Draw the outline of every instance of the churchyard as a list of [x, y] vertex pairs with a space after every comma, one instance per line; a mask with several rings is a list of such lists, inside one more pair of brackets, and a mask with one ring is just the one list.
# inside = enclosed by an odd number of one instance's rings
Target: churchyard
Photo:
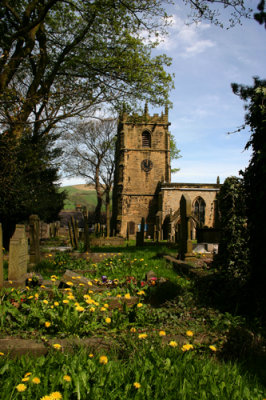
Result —
[[140, 248], [131, 240], [118, 247], [93, 247], [87, 252], [78, 251], [56, 252], [57, 240], [48, 241], [40, 248], [36, 240], [36, 222], [33, 217], [31, 224], [29, 253], [24, 225], [18, 225], [10, 243], [9, 253], [1, 252], [1, 270], [0, 325], [0, 399], [7, 399], [149, 399], [243, 399], [262, 400], [266, 395], [265, 344], [261, 330], [234, 310], [227, 311], [226, 297], [221, 303], [214, 294], [213, 287], [219, 292], [219, 281], [215, 270], [211, 268], [212, 258], [209, 254], [194, 254], [193, 262], [177, 260], [177, 246], [166, 242], [156, 243], [146, 240]]

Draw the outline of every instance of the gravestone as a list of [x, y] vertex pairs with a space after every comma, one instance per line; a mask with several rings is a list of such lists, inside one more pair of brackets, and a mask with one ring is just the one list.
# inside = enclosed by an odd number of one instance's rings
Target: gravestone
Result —
[[24, 277], [27, 272], [28, 254], [28, 243], [25, 231], [25, 225], [16, 225], [16, 229], [10, 241], [9, 254], [8, 280], [17, 281], [23, 281]]
[[193, 249], [191, 237], [191, 217], [192, 219], [191, 210], [191, 201], [189, 197], [185, 194], [183, 194], [180, 201], [180, 216], [181, 220], [180, 229], [180, 243], [179, 241], [180, 249], [180, 253], [179, 253], [181, 260], [187, 260], [187, 261], [195, 259], [195, 254], [193, 254]]
[[85, 252], [89, 250], [90, 245], [89, 240], [89, 235], [88, 218], [88, 212], [87, 207], [84, 207], [83, 211], [84, 223], [84, 250]]
[[137, 248], [139, 246], [143, 246], [144, 244], [144, 232], [145, 224], [145, 220], [146, 219], [142, 218], [141, 223], [141, 228], [140, 232], [137, 232], [136, 237], [136, 244]]
[[30, 231], [29, 229], [30, 239], [29, 262], [32, 267], [38, 263], [40, 262], [40, 236], [39, 238], [40, 232], [40, 220], [38, 216], [36, 215], [31, 215], [29, 218], [29, 223]]
[[2, 233], [2, 225], [0, 222], [0, 287], [3, 287], [3, 250]]

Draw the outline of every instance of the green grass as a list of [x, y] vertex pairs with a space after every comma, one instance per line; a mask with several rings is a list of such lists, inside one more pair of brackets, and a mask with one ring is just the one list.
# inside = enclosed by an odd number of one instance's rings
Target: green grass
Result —
[[[89, 211], [94, 211], [95, 207], [97, 203], [97, 199], [95, 190], [84, 190], [78, 189], [72, 186], [67, 186], [59, 189], [60, 192], [64, 191], [63, 190], [67, 193], [67, 197], [64, 204], [64, 209], [67, 210], [74, 210], [77, 204], [79, 204], [87, 207]], [[104, 210], [104, 205], [103, 207], [103, 212]]]
[[[84, 260], [71, 259], [69, 255], [60, 253], [46, 260], [38, 266], [41, 273], [49, 270], [60, 277], [66, 269], [91, 269], [91, 273], [84, 274], [91, 280], [96, 278], [101, 281], [104, 274], [109, 280], [118, 279], [118, 284], [112, 288], [107, 288], [103, 294], [89, 293], [90, 298], [84, 296], [83, 287], [72, 288], [73, 298], [68, 298], [69, 294], [54, 287], [50, 293], [38, 289], [18, 290], [3, 289], [0, 298], [0, 336], [13, 335], [31, 339], [33, 332], [36, 339], [83, 337], [102, 338], [106, 343], [113, 344], [107, 348], [75, 349], [74, 354], [63, 353], [50, 347], [48, 355], [37, 358], [24, 357], [14, 360], [7, 355], [0, 356], [0, 399], [38, 399], [53, 392], [61, 392], [63, 399], [153, 399], [180, 400], [216, 399], [261, 400], [266, 397], [265, 357], [252, 354], [249, 342], [245, 342], [245, 336], [240, 334], [247, 329], [247, 321], [240, 315], [223, 312], [216, 308], [200, 302], [197, 286], [192, 278], [179, 274], [161, 257], [162, 253], [176, 254], [176, 249], [163, 245], [146, 245], [137, 250], [132, 241], [123, 247], [110, 249], [94, 249], [106, 255], [98, 265]], [[120, 310], [102, 306], [110, 303], [110, 298], [127, 295], [139, 297], [138, 303], [131, 307], [125, 306]], [[154, 285], [146, 283], [146, 273], [152, 269], [158, 278], [163, 277], [166, 281]], [[24, 393], [16, 389], [27, 372], [32, 372], [31, 378], [23, 383], [27, 386]], [[107, 364], [100, 364], [100, 355], [108, 356]], [[194, 347], [184, 352], [183, 343], [189, 343]], [[31, 381], [34, 376], [42, 380], [39, 385]], [[64, 374], [72, 377], [70, 382], [63, 381]], [[134, 381], [142, 385], [138, 389], [134, 387]], [[209, 345], [214, 345], [217, 351], [211, 351]], [[188, 330], [193, 332], [193, 337], [187, 334]], [[143, 340], [139, 334], [147, 334]], [[171, 342], [177, 343], [175, 347], [170, 346]], [[165, 336], [159, 334], [163, 329]], [[52, 400], [51, 396], [44, 400]], [[14, 304], [20, 304], [18, 309]]]
[[[75, 354], [66, 354], [56, 350], [51, 350], [49, 354], [38, 358], [22, 357], [20, 359], [14, 360], [4, 357], [0, 358], [0, 398], [4, 400], [9, 399], [39, 399], [52, 393], [59, 392], [64, 400], [70, 399], [93, 400], [123, 400], [134, 399], [181, 400], [212, 399], [227, 400], [262, 400], [265, 393], [255, 378], [245, 374], [237, 364], [217, 362], [213, 356], [200, 356], [191, 352], [184, 353], [178, 349], [149, 342], [137, 342], [131, 339], [117, 352], [110, 352], [102, 351], [98, 354], [89, 355], [86, 351], [76, 349]], [[22, 382], [25, 386], [25, 391], [20, 393], [16, 388]], [[26, 373], [31, 373], [28, 381], [21, 382]], [[40, 378], [40, 384], [34, 384], [34, 378]], [[105, 358], [106, 364], [100, 362], [102, 354]], [[67, 374], [69, 382], [63, 379]], [[138, 389], [133, 385], [138, 383]]]

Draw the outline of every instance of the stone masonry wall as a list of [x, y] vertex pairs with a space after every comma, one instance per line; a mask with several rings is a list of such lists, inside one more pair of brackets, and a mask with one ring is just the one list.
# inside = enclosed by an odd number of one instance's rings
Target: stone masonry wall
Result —
[[182, 194], [187, 194], [191, 200], [192, 204], [192, 210], [193, 210], [195, 201], [199, 196], [204, 200], [206, 204], [205, 213], [205, 225], [209, 227], [213, 227], [214, 221], [214, 202], [216, 198], [217, 193], [219, 189], [219, 185], [213, 184], [177, 184], [174, 183], [170, 185], [163, 185], [161, 192], [162, 199], [162, 203], [163, 221], [166, 216], [170, 214], [171, 209], [173, 215], [179, 208], [180, 201]]

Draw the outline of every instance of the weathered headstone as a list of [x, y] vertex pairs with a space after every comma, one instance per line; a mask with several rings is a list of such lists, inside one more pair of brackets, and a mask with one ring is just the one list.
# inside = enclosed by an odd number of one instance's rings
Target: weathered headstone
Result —
[[33, 266], [40, 262], [40, 240], [39, 236], [40, 232], [40, 221], [38, 216], [36, 215], [31, 215], [29, 218], [29, 223], [30, 229], [29, 234], [30, 232], [30, 245], [29, 258], [30, 266]]
[[137, 248], [139, 246], [143, 246], [144, 244], [144, 236], [145, 222], [144, 218], [142, 218], [141, 223], [141, 228], [140, 232], [137, 232], [136, 237], [136, 244]]
[[84, 207], [83, 211], [84, 223], [84, 251], [88, 251], [90, 246], [89, 241], [89, 236], [88, 219], [88, 212], [87, 207]]
[[0, 287], [3, 287], [3, 250], [2, 233], [2, 225], [0, 222]]
[[180, 234], [180, 258], [183, 260], [187, 260], [194, 259], [195, 255], [193, 252], [191, 236], [191, 201], [189, 197], [185, 194], [183, 194], [180, 201], [180, 215], [181, 219]]
[[28, 243], [25, 231], [25, 225], [16, 225], [16, 230], [10, 241], [9, 252], [9, 262], [8, 275], [8, 279], [14, 281], [22, 281], [24, 277], [27, 272], [28, 254]]

